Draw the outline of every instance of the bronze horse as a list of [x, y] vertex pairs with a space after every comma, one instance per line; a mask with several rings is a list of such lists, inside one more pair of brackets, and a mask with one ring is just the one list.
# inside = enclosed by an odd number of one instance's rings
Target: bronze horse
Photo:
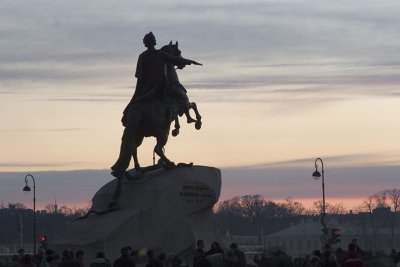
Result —
[[[172, 132], [172, 136], [178, 136], [180, 127], [178, 116], [185, 114], [187, 119], [187, 123], [195, 123], [195, 127], [198, 131], [200, 129], [202, 124], [201, 120], [201, 116], [198, 110], [195, 102], [190, 102], [186, 94], [186, 90], [180, 82], [174, 65], [172, 64], [166, 64], [166, 74], [168, 83], [167, 88], [167, 100], [170, 104], [170, 106], [173, 110], [171, 114], [174, 116], [175, 120], [174, 129]], [[181, 52], [178, 47], [178, 41], [173, 46], [172, 41], [169, 44], [161, 48], [161, 51], [176, 56], [181, 56]], [[192, 118], [189, 112], [190, 108], [194, 111], [196, 119]], [[185, 66], [177, 66], [178, 69], [183, 69]]]
[[[164, 169], [168, 169], [176, 167], [174, 163], [168, 159], [163, 151], [168, 139], [171, 123], [175, 120], [175, 128], [172, 133], [175, 137], [179, 132], [179, 123], [178, 116], [186, 114], [188, 123], [195, 122], [195, 129], [201, 129], [201, 117], [194, 102], [189, 102], [184, 87], [180, 84], [175, 67], [172, 63], [166, 62], [165, 67], [166, 85], [164, 89], [164, 98], [158, 97], [143, 100], [136, 102], [129, 107], [122, 120], [125, 127], [122, 138], [120, 156], [116, 163], [112, 166], [112, 174], [117, 178], [117, 186], [112, 198], [109, 208], [117, 208], [117, 203], [121, 188], [122, 180], [125, 176], [129, 179], [138, 179], [142, 177], [144, 173], [144, 169], [140, 166], [137, 153], [137, 148], [142, 144], [144, 137], [148, 137], [152, 136], [156, 138], [157, 142], [154, 148], [154, 153], [160, 157], [159, 163]], [[173, 44], [171, 43], [161, 48], [161, 51], [177, 57], [181, 57], [181, 52], [178, 47], [178, 43]], [[132, 156], [134, 161], [135, 173], [133, 177], [127, 171], [130, 161], [130, 156]], [[193, 109], [196, 115], [196, 119], [190, 118], [189, 109]], [[202, 65], [194, 61], [193, 64]], [[185, 66], [176, 66], [181, 69]]]

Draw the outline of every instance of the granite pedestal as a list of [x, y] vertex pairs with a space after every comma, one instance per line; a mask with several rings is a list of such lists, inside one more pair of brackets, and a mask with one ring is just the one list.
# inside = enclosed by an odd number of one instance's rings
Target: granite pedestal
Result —
[[[86, 253], [85, 259], [93, 260], [97, 251], [104, 251], [109, 259], [115, 259], [119, 257], [120, 248], [128, 245], [135, 249], [149, 248], [157, 253], [162, 252], [169, 254], [179, 255], [193, 249], [197, 239], [205, 239], [207, 247], [213, 241], [217, 239], [212, 220], [212, 207], [218, 200], [221, 188], [221, 173], [219, 169], [203, 166], [182, 167], [169, 170], [158, 170], [147, 173], [139, 180], [133, 181], [123, 180], [119, 202], [119, 209], [100, 215], [93, 213], [85, 218], [73, 222], [65, 234], [52, 245], [59, 252], [64, 249], [76, 250], [81, 249]], [[107, 209], [116, 185], [115, 179], [102, 187], [93, 197], [91, 210], [100, 213]]]

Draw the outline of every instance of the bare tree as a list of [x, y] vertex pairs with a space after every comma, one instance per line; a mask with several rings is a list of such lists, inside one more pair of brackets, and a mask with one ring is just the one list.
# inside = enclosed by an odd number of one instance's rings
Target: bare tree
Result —
[[228, 200], [226, 200], [221, 202], [216, 205], [216, 212], [224, 215], [231, 216], [241, 216], [241, 213], [240, 208], [241, 210], [240, 203], [240, 197], [237, 196], [233, 198]]
[[386, 191], [386, 195], [389, 202], [390, 207], [393, 212], [397, 212], [399, 210], [400, 206], [400, 189], [396, 188], [392, 189], [384, 190]]
[[390, 218], [391, 238], [391, 243], [392, 247], [395, 247], [395, 229], [397, 225], [398, 218], [397, 217], [397, 211], [399, 210], [400, 206], [400, 189], [396, 188], [392, 188], [394, 189], [390, 189], [384, 190], [387, 201], [387, 203], [391, 209]]
[[276, 203], [270, 200], [266, 200], [268, 201], [265, 201], [264, 206], [262, 212], [262, 216], [265, 217], [274, 218], [285, 217], [290, 216], [288, 211], [282, 204]]
[[330, 214], [346, 214], [348, 213], [347, 209], [343, 206], [343, 203], [336, 203], [332, 204], [329, 204], [327, 208], [327, 213]]
[[360, 210], [366, 212], [372, 213], [373, 211], [377, 206], [374, 196], [375, 195], [372, 195], [367, 198], [367, 199], [363, 201], [360, 207]]
[[52, 214], [57, 212], [58, 211], [57, 207], [58, 206], [52, 203], [49, 203], [45, 205], [44, 210], [48, 213]]
[[257, 220], [261, 220], [267, 218], [276, 218], [288, 216], [299, 215], [304, 213], [305, 209], [300, 202], [296, 202], [289, 198], [286, 203], [277, 203], [273, 201], [269, 200], [265, 200], [261, 195], [247, 195], [240, 197], [235, 197], [229, 200], [226, 200], [218, 204], [215, 210], [217, 214], [225, 216], [231, 216], [244, 219], [253, 222]]
[[292, 197], [287, 197], [285, 200], [285, 202], [281, 204], [287, 211], [289, 216], [295, 216], [302, 215], [306, 214], [306, 209], [302, 203], [294, 200]]
[[387, 190], [384, 190], [374, 194], [372, 197], [375, 198], [376, 208], [384, 208], [389, 207], [388, 200], [388, 194]]
[[376, 250], [377, 245], [376, 240], [377, 238], [378, 226], [376, 218], [374, 212], [375, 209], [380, 208], [386, 207], [386, 193], [379, 192], [369, 196], [366, 200], [363, 201], [359, 208], [359, 211], [364, 212], [368, 215], [371, 231], [372, 229], [373, 241], [373, 250]]
[[83, 216], [89, 212], [90, 208], [90, 206], [85, 206], [87, 207], [75, 207], [74, 210], [74, 216], [79, 216], [79, 217]]
[[[333, 204], [329, 203], [325, 203], [325, 210], [327, 214], [347, 214], [348, 212], [342, 203], [335, 203]], [[321, 200], [313, 202], [313, 206], [311, 210], [311, 213], [315, 215], [320, 214], [322, 214], [323, 210], [323, 204]]]
[[245, 195], [240, 198], [240, 205], [243, 217], [247, 218], [252, 222], [254, 219], [259, 217], [262, 213], [266, 202], [261, 195]]
[[66, 216], [73, 216], [74, 214], [73, 208], [69, 207], [64, 205], [64, 206], [59, 207], [58, 211], [62, 214]]

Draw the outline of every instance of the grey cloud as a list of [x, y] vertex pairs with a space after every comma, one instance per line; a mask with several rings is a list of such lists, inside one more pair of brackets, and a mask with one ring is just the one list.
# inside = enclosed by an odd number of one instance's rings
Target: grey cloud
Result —
[[395, 59], [384, 61], [341, 61], [337, 60], [333, 61], [326, 61], [322, 60], [317, 62], [303, 61], [301, 62], [291, 61], [279, 63], [260, 63], [256, 64], [252, 63], [237, 65], [237, 67], [244, 68], [250, 67], [255, 68], [277, 68], [282, 67], [286, 68], [289, 67], [299, 67], [303, 68], [312, 67], [339, 67], [348, 69], [351, 68], [356, 68], [383, 67], [383, 68], [390, 67], [396, 67], [396, 68], [400, 66], [400, 61]]
[[91, 98], [59, 98], [55, 99], [50, 99], [51, 101], [62, 102], [101, 102], [119, 102], [122, 100], [118, 99], [111, 99]]
[[187, 84], [188, 92], [189, 96], [195, 96], [196, 99], [205, 102], [252, 102], [276, 104], [277, 105], [290, 103], [293, 105], [280, 105], [295, 109], [301, 107], [307, 107], [311, 108], [319, 105], [332, 103], [353, 98], [355, 96], [377, 96], [398, 95], [400, 92], [396, 85], [400, 82], [398, 75], [365, 75], [361, 76], [341, 77], [323, 77], [319, 76], [311, 77], [270, 77], [259, 77], [259, 79], [240, 80], [227, 82], [220, 81], [212, 82]]
[[56, 131], [63, 132], [68, 131], [66, 132], [77, 131], [81, 131], [90, 129], [88, 128], [55, 128], [53, 129], [45, 129], [45, 131]]
[[90, 129], [88, 128], [21, 128], [15, 129], [1, 128], [0, 131], [9, 131], [28, 132], [41, 132], [58, 131], [62, 132], [67, 131], [81, 131]]
[[88, 66], [104, 63], [109, 61], [109, 63], [114, 62], [121, 64], [128, 64], [137, 59], [132, 55], [130, 55], [131, 51], [127, 51], [115, 50], [110, 49], [105, 51], [60, 51], [50, 51], [46, 53], [20, 54], [17, 53], [13, 54], [9, 54], [2, 56], [3, 60], [7, 62], [9, 66], [13, 64], [21, 63], [30, 64], [40, 63], [64, 65], [68, 64], [72, 64]]
[[[222, 196], [229, 198], [235, 195], [240, 195], [245, 187], [246, 194], [260, 194], [269, 199], [282, 199], [291, 196], [296, 199], [311, 198], [315, 197], [317, 201], [320, 197], [320, 183], [312, 179], [311, 175], [314, 170], [313, 164], [313, 160], [309, 162], [310, 168], [298, 167], [269, 167], [253, 169], [224, 169], [223, 174], [224, 178], [223, 183], [223, 187], [227, 193]], [[385, 189], [394, 188], [398, 188], [397, 178], [400, 170], [400, 166], [366, 166], [344, 167], [328, 167], [325, 167], [325, 181], [328, 203], [330, 198], [366, 198], [370, 195]], [[358, 190], [353, 190], [355, 185]]]
[[56, 163], [58, 162], [52, 163], [48, 163], [28, 162], [0, 162], [0, 166], [3, 167], [18, 167], [22, 168], [39, 167], [51, 168], [60, 167], [66, 167], [76, 165], [77, 163], [82, 164], [84, 164], [84, 162], [68, 162]]
[[[236, 195], [251, 194], [260, 194], [269, 199], [283, 199], [290, 196], [297, 200], [314, 198], [320, 200], [321, 182], [313, 180], [311, 175], [314, 170], [314, 159], [310, 158], [287, 162], [285, 166], [269, 164], [257, 167], [251, 166], [235, 168], [222, 168], [222, 199], [228, 199]], [[341, 156], [324, 158], [327, 201], [332, 203], [331, 199], [350, 198], [366, 198], [370, 195], [381, 190], [398, 187], [398, 175], [400, 171], [400, 165], [364, 165], [358, 164], [354, 166], [332, 166], [331, 161], [342, 161], [363, 157], [368, 161], [369, 157], [374, 157], [379, 155], [343, 155]], [[61, 171], [33, 172], [37, 185], [39, 204], [43, 205], [53, 201], [55, 195], [63, 204], [74, 202], [87, 203], [98, 189], [103, 185], [113, 179], [107, 170], [78, 170], [76, 171]], [[19, 202], [23, 198], [15, 192], [20, 192], [24, 177], [27, 173], [19, 172], [0, 172], [0, 180], [2, 184], [0, 190], [1, 200], [8, 202]], [[24, 167], [29, 170], [29, 165]], [[356, 185], [357, 190], [353, 190]]]
[[[133, 84], [132, 74], [133, 70], [125, 65], [117, 66], [99, 65], [90, 67], [90, 66], [75, 65], [65, 66], [47, 64], [43, 66], [36, 65], [34, 63], [21, 67], [0, 67], [0, 80], [10, 85], [0, 89], [4, 93], [17, 93], [23, 91], [32, 91], [32, 87], [35, 88], [35, 93], [41, 90], [36, 86], [29, 85], [29, 83], [41, 83], [52, 87], [53, 92], [62, 91], [62, 86], [69, 85], [76, 88], [76, 84], [84, 86], [100, 84], [102, 87], [105, 84], [109, 84], [110, 88], [116, 85], [124, 85]], [[26, 84], [23, 86], [19, 86], [24, 83]], [[13, 88], [12, 91], [8, 88]]]
[[[107, 170], [81, 170], [79, 171], [65, 171], [31, 172], [36, 181], [36, 195], [39, 208], [43, 208], [45, 205], [54, 201], [54, 197], [56, 197], [59, 205], [69, 205], [72, 203], [80, 202], [84, 205], [89, 201], [90, 201], [95, 192], [103, 185], [113, 179]], [[31, 196], [28, 200], [21, 191], [24, 184], [24, 178], [27, 173], [21, 172], [0, 172], [0, 181], [2, 182], [2, 186], [0, 189], [0, 201], [9, 202], [20, 202], [29, 201], [24, 203], [27, 205], [31, 205]]]
[[69, 102], [85, 102], [89, 103], [116, 102], [122, 102], [126, 103], [128, 98], [133, 94], [134, 90], [132, 87], [116, 87], [112, 88], [108, 91], [104, 92], [105, 91], [97, 91], [81, 92], [73, 95], [75, 97], [65, 98], [47, 98], [40, 100], [43, 101]]
[[[390, 152], [383, 152], [379, 153], [361, 154], [359, 153], [342, 155], [330, 156], [326, 157], [320, 156], [324, 162], [329, 162], [330, 165], [335, 167], [340, 166], [342, 167], [347, 166], [362, 167], [366, 165], [371, 165], [371, 162], [376, 162], [373, 164], [384, 165], [390, 165], [392, 157], [397, 157], [397, 155]], [[243, 166], [237, 168], [246, 169], [260, 169], [272, 167], [300, 167], [311, 166], [318, 156], [309, 158], [296, 159], [265, 164], [261, 164], [249, 166]], [[319, 160], [317, 164], [320, 164]]]
[[[184, 56], [195, 56], [207, 66], [214, 66], [218, 74], [213, 74], [212, 68], [202, 70], [202, 76], [196, 76], [190, 81], [200, 89], [233, 89], [261, 87], [268, 96], [246, 101], [268, 101], [270, 93], [292, 95], [288, 101], [298, 102], [297, 107], [306, 106], [311, 102], [333, 102], [357, 95], [399, 95], [398, 89], [386, 88], [377, 90], [364, 88], [383, 85], [396, 86], [399, 82], [398, 67], [400, 62], [397, 58], [399, 19], [397, 5], [390, 1], [342, 1], [328, 2], [312, 1], [306, 5], [301, 1], [203, 1], [199, 3], [180, 1], [137, 3], [121, 1], [60, 1], [56, 2], [43, 0], [41, 5], [33, 5], [27, 2], [0, 2], [0, 15], [7, 23], [0, 26], [0, 31], [8, 36], [0, 42], [0, 55], [4, 60], [0, 70], [1, 81], [18, 83], [24, 80], [43, 81], [50, 83], [88, 82], [115, 83], [134, 73], [137, 55], [144, 49], [141, 40], [143, 34], [151, 30], [155, 32], [160, 46], [171, 39], [180, 39]], [[202, 101], [242, 101], [243, 95], [212, 96], [204, 95]], [[86, 101], [85, 98], [63, 98], [49, 98], [58, 101]], [[285, 85], [298, 83], [297, 88], [286, 89]], [[346, 86], [357, 85], [356, 89], [347, 90]], [[89, 101], [104, 101], [100, 97]], [[10, 91], [2, 89], [2, 94]]]

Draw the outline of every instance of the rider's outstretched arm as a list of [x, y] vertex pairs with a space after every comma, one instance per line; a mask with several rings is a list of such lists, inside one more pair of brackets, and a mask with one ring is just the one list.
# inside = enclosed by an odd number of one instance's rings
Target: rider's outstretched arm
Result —
[[160, 52], [166, 61], [175, 65], [192, 65], [190, 64], [199, 65], [203, 65], [193, 60], [182, 58], [184, 57], [179, 57], [171, 55], [167, 53], [160, 51]]
[[191, 60], [191, 64], [195, 65], [199, 65], [202, 66], [202, 64], [197, 62], [193, 60]]

